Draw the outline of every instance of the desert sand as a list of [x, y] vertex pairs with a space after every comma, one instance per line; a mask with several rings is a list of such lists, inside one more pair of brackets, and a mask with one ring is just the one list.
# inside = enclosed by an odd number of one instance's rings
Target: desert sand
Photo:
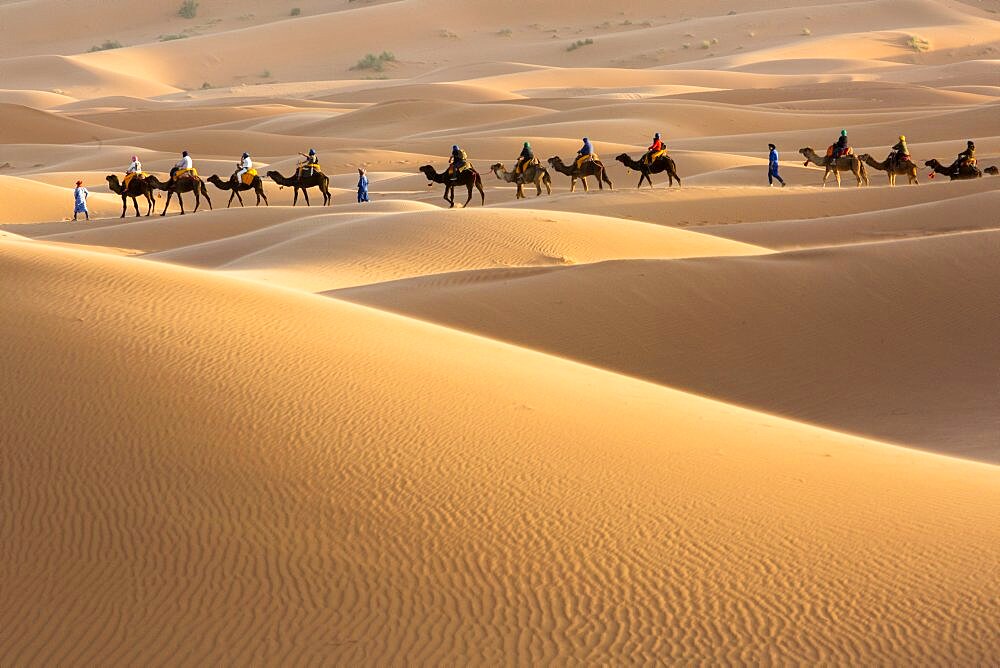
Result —
[[[1000, 3], [992, 1], [706, 2], [447, 3], [436, 0], [201, 0], [193, 19], [178, 16], [178, 3], [0, 1], [0, 401], [0, 665], [198, 665], [799, 664], [990, 665], [1000, 659], [1000, 176], [952, 182], [922, 166], [931, 157], [947, 163], [974, 138], [981, 167], [1000, 163]], [[264, 179], [271, 206], [225, 207], [230, 194], [208, 186], [211, 203], [139, 218], [104, 181], [137, 155], [160, 178], [189, 149], [202, 176], [228, 176], [244, 150], [260, 169], [289, 173], [308, 148], [316, 148], [333, 193], [332, 206], [292, 206], [292, 192]], [[553, 193], [522, 199], [488, 170], [495, 161], [510, 167], [525, 140], [540, 158], [573, 156], [583, 136], [592, 138], [615, 187], [569, 193], [569, 178], [551, 170]], [[823, 170], [802, 164], [799, 147], [826, 149], [844, 127], [856, 151], [883, 160], [900, 133], [908, 138], [920, 184], [889, 187], [885, 173], [869, 168], [870, 186], [820, 187]], [[483, 177], [487, 204], [451, 209], [416, 169], [427, 163], [443, 170], [452, 143], [462, 144]], [[683, 183], [670, 189], [662, 173], [643, 189], [615, 155], [640, 156], [656, 130], [663, 134]], [[90, 188], [91, 222], [70, 222], [76, 179]], [[786, 187], [767, 188], [767, 143], [777, 143]], [[372, 203], [354, 202], [358, 167], [369, 171]]]

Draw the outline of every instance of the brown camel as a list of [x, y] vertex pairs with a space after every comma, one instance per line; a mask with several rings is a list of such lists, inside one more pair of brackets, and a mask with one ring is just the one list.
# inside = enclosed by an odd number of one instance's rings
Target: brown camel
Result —
[[571, 187], [570, 192], [574, 192], [577, 179], [582, 181], [585, 192], [590, 191], [586, 179], [589, 175], [596, 177], [599, 187], [603, 190], [603, 183], [607, 183], [613, 191], [613, 183], [608, 177], [604, 166], [602, 162], [598, 160], [587, 160], [577, 169], [575, 161], [569, 167], [564, 163], [558, 155], [548, 159], [548, 163], [558, 172], [571, 177]]
[[516, 199], [525, 198], [523, 187], [525, 183], [533, 183], [536, 188], [536, 197], [541, 195], [541, 184], [545, 185], [547, 194], [551, 194], [551, 179], [547, 170], [537, 162], [526, 165], [524, 171], [518, 175], [508, 171], [502, 163], [496, 163], [490, 167], [497, 178], [509, 183], [515, 183], [517, 187]]
[[224, 181], [218, 176], [214, 174], [208, 178], [208, 182], [212, 184], [219, 189], [233, 191], [227, 204], [228, 209], [234, 197], [237, 198], [241, 206], [245, 206], [239, 192], [254, 189], [257, 198], [256, 205], [259, 206], [262, 197], [266, 205], [270, 206], [263, 188], [261, 178], [256, 174], [249, 185], [241, 181], [237, 188], [235, 173], [228, 181]]
[[668, 187], [672, 186], [675, 178], [679, 188], [681, 185], [681, 180], [676, 171], [676, 165], [672, 158], [665, 154], [658, 157], [649, 165], [642, 161], [633, 160], [629, 155], [623, 153], [614, 158], [627, 168], [640, 172], [640, 177], [637, 188], [640, 188], [644, 180], [648, 182], [651, 188], [654, 187], [649, 174], [655, 174], [666, 171], [669, 179]]
[[314, 187], [318, 187], [323, 196], [323, 205], [326, 206], [332, 202], [332, 196], [329, 190], [329, 177], [321, 172], [315, 172], [311, 175], [307, 176], [285, 177], [277, 171], [268, 171], [267, 176], [283, 187], [294, 187], [293, 207], [296, 205], [300, 189], [305, 199], [307, 206], [311, 206], [308, 194], [308, 189]]
[[109, 175], [105, 178], [108, 181], [110, 190], [122, 197], [123, 209], [121, 218], [125, 218], [127, 207], [127, 198], [131, 197], [137, 218], [141, 215], [137, 203], [137, 196], [145, 196], [148, 206], [146, 217], [150, 216], [154, 208], [154, 197], [153, 192], [154, 188], [151, 184], [147, 183], [145, 179], [138, 175], [129, 181], [128, 189], [124, 189], [116, 175]]
[[943, 166], [940, 162], [935, 159], [930, 159], [923, 164], [932, 169], [934, 173], [941, 174], [947, 176], [952, 180], [965, 180], [977, 178], [981, 178], [985, 173], [993, 176], [1000, 175], [1000, 170], [995, 166], [990, 166], [980, 170], [974, 166], [961, 166], [956, 168]]
[[823, 179], [823, 187], [825, 187], [828, 177], [831, 172], [835, 175], [838, 187], [841, 186], [840, 171], [849, 171], [853, 173], [857, 180], [858, 187], [870, 184], [864, 162], [860, 160], [858, 156], [853, 154], [840, 157], [835, 160], [820, 156], [809, 146], [798, 151], [806, 158], [805, 165], [811, 162], [826, 169]]
[[181, 194], [187, 192], [193, 192], [196, 200], [195, 213], [199, 209], [201, 196], [205, 197], [211, 210], [212, 206], [211, 200], [204, 182], [199, 176], [184, 176], [176, 180], [171, 179], [166, 182], [161, 182], [155, 175], [149, 175], [146, 180], [152, 186], [160, 190], [168, 192], [167, 200], [161, 216], [165, 216], [172, 196], [176, 193], [181, 209], [181, 215], [185, 214], [183, 202]]
[[457, 185], [464, 185], [468, 191], [467, 201], [463, 204], [463, 208], [471, 202], [474, 187], [478, 190], [481, 196], [483, 206], [485, 202], [485, 196], [481, 176], [473, 169], [464, 170], [458, 173], [455, 178], [450, 178], [446, 172], [439, 173], [430, 165], [425, 165], [418, 168], [428, 180], [434, 183], [445, 184], [444, 200], [450, 203], [450, 208], [454, 208], [455, 203], [454, 190]]
[[888, 158], [884, 161], [880, 162], [876, 161], [873, 157], [866, 153], [857, 156], [867, 165], [877, 170], [886, 172], [888, 176], [889, 185], [894, 187], [897, 175], [907, 175], [909, 184], [918, 184], [917, 173], [917, 167], [911, 160], [899, 161], [893, 161]]

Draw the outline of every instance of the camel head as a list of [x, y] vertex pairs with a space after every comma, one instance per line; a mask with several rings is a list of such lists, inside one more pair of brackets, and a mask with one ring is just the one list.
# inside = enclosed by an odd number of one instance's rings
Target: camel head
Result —
[[983, 169], [983, 173], [988, 174], [992, 176], [996, 176], [1000, 175], [1000, 169], [996, 166], [988, 166]]
[[938, 160], [934, 159], [930, 159], [925, 162], [925, 166], [933, 169], [937, 168], [941, 166]]
[[808, 166], [810, 162], [815, 162], [814, 158], [816, 157], [815, 151], [810, 147], [803, 147], [805, 148], [800, 148], [798, 152], [803, 155], [806, 159], [804, 163], [803, 162], [804, 166]]
[[212, 183], [214, 185], [219, 186], [223, 183], [221, 179], [218, 175], [214, 174], [207, 178], [207, 182]]
[[499, 170], [503, 170], [506, 171], [505, 167], [504, 167], [503, 163], [495, 163], [489, 168], [496, 174]]
[[[419, 168], [419, 171], [422, 172], [429, 181], [433, 181], [433, 177], [436, 175], [436, 171], [433, 166], [428, 164], [429, 165], [424, 165]], [[428, 187], [432, 186], [433, 182], [428, 183]]]
[[547, 161], [550, 165], [554, 167], [559, 166], [563, 166], [563, 162], [559, 156], [555, 156], [548, 159]]
[[629, 155], [625, 153], [622, 153], [615, 157], [615, 161], [616, 160], [623, 163], [624, 164], [631, 159]]

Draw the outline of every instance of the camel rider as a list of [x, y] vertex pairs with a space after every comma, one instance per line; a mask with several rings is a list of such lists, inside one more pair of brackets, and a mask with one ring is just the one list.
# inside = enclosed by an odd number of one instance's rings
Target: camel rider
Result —
[[525, 141], [522, 150], [519, 155], [514, 171], [515, 176], [519, 176], [529, 164], [534, 164], [536, 161], [532, 148], [529, 142]]
[[193, 170], [193, 161], [186, 149], [182, 153], [182, 158], [171, 170], [170, 174], [172, 180], [175, 180], [186, 174], [190, 174]]
[[131, 181], [137, 174], [141, 175], [143, 171], [141, 163], [136, 155], [132, 155], [131, 158], [131, 162], [125, 173], [125, 177], [123, 183], [123, 188], [128, 188]]
[[972, 140], [968, 140], [966, 150], [958, 154], [956, 160], [948, 170], [953, 172], [957, 170], [959, 171], [965, 167], [969, 167], [975, 169], [976, 164], [975, 149], [975, 145]]
[[847, 154], [849, 149], [848, 146], [848, 137], [846, 129], [842, 129], [839, 137], [832, 147], [831, 159], [837, 159]]
[[891, 147], [892, 152], [890, 155], [890, 164], [901, 164], [910, 161], [910, 156], [906, 142], [906, 137], [903, 135], [899, 135], [899, 140], [895, 145]]
[[642, 159], [643, 163], [648, 166], [658, 157], [666, 152], [665, 144], [661, 140], [660, 133], [656, 132], [654, 135], [652, 144], [648, 148]]
[[241, 155], [241, 160], [238, 164], [239, 169], [236, 173], [234, 177], [237, 183], [240, 183], [244, 175], [248, 173], [253, 168], [253, 164], [251, 159], [249, 153], [245, 152]]
[[458, 174], [465, 170], [470, 168], [467, 153], [458, 146], [453, 144], [451, 155], [449, 162], [450, 166], [448, 172], [452, 178], [456, 178]]
[[595, 158], [595, 152], [589, 138], [585, 137], [583, 139], [583, 146], [577, 152], [578, 157], [577, 157], [575, 165], [578, 170], [586, 160]]
[[311, 148], [307, 154], [299, 153], [306, 159], [299, 164], [297, 171], [300, 177], [308, 177], [313, 175], [319, 168], [319, 160], [315, 149]]

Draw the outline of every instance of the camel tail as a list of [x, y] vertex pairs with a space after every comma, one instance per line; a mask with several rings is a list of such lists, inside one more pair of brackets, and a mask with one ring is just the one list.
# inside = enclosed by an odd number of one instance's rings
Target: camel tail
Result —
[[870, 183], [867, 173], [867, 169], [864, 161], [860, 161], [860, 174], [862, 178], [864, 184], [867, 185]]
[[474, 183], [479, 192], [481, 196], [481, 201], [482, 205], [485, 205], [485, 193], [481, 176], [477, 171], [476, 178]]

